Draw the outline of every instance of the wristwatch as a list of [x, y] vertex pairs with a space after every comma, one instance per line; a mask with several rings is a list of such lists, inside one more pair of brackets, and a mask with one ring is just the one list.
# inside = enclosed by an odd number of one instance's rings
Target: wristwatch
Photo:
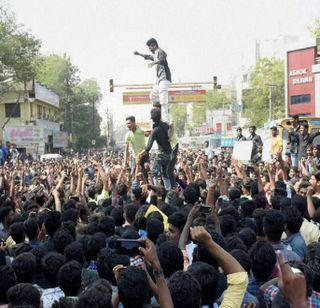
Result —
[[160, 268], [158, 269], [154, 269], [153, 272], [154, 277], [157, 278], [163, 276], [164, 276], [163, 270]]

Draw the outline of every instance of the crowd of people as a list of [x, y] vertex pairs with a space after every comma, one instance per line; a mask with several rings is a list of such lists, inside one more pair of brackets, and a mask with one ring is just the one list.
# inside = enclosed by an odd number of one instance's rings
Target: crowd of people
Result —
[[[298, 167], [294, 165], [290, 152], [295, 147], [303, 149], [298, 138], [289, 140], [287, 156], [282, 157], [279, 144], [270, 161], [265, 162], [260, 158], [246, 163], [234, 160], [231, 152], [221, 151], [217, 154], [206, 149], [179, 148], [177, 139], [169, 124], [161, 120], [161, 106], [155, 104], [151, 111], [153, 129], [147, 132], [138, 127], [133, 116], [126, 118], [128, 132], [125, 138], [126, 145], [123, 152], [91, 151], [84, 154], [72, 154], [59, 161], [31, 161], [19, 155], [10, 155], [9, 144], [2, 146], [2, 153], [6, 153], [2, 162], [0, 180], [0, 239], [0, 305], [12, 307], [193, 307], [320, 307], [320, 179], [318, 147], [312, 148], [312, 142], [307, 143], [305, 152], [298, 151], [299, 161]], [[249, 139], [253, 140], [253, 156], [260, 152], [262, 141], [251, 126]], [[158, 150], [153, 151], [153, 143], [158, 144]], [[123, 251], [120, 244], [129, 245]], [[242, 139], [242, 132], [238, 130], [238, 137]], [[135, 245], [140, 250], [130, 250]]]
[[[16, 148], [7, 143], [0, 146], [0, 307], [60, 307], [99, 308], [118, 307], [131, 308], [154, 307], [170, 308], [257, 307], [320, 307], [320, 147], [312, 145], [317, 133], [309, 134], [308, 124], [293, 116], [287, 145], [284, 145], [276, 126], [271, 128], [271, 140], [268, 160], [263, 160], [263, 143], [254, 126], [250, 127], [248, 138], [244, 137], [241, 127], [237, 129], [236, 141], [252, 140], [251, 160], [244, 162], [233, 159], [232, 153], [226, 150], [214, 151], [207, 142], [203, 149], [181, 148], [168, 112], [168, 84], [172, 79], [164, 51], [160, 49], [155, 39], [146, 42], [153, 56], [134, 53], [151, 62], [149, 66], [156, 66], [157, 82], [151, 94], [153, 105], [151, 112], [152, 129], [146, 132], [138, 126], [133, 115], [126, 118], [127, 131], [124, 151], [92, 151], [67, 155], [61, 160], [38, 161], [17, 152]], [[288, 151], [282, 156], [284, 146]]]

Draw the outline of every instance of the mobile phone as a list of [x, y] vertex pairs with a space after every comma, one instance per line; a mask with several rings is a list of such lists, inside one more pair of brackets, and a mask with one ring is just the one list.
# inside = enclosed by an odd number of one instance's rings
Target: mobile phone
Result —
[[200, 207], [199, 212], [202, 213], [208, 214], [210, 212], [211, 208], [212, 207], [204, 204], [201, 204]]
[[76, 202], [79, 202], [79, 196], [73, 196], [69, 198], [72, 199]]
[[122, 254], [130, 256], [136, 256], [140, 254], [139, 248], [142, 247], [144, 247], [144, 243], [141, 242], [137, 240], [131, 239], [117, 239], [115, 245], [116, 243], [116, 249], [118, 254]]

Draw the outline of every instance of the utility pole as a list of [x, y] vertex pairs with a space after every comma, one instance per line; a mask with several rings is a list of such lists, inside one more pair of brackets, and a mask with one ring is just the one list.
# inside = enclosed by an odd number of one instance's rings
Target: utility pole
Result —
[[92, 145], [95, 145], [95, 97], [93, 94], [92, 101]]
[[272, 90], [275, 86], [276, 88], [276, 85], [270, 84], [268, 84], [269, 90], [269, 122], [273, 121], [272, 120]]

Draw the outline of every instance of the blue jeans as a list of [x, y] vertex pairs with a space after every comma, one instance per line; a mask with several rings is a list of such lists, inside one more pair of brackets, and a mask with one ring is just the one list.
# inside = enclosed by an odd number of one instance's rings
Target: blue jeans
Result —
[[161, 172], [162, 178], [166, 191], [168, 191], [171, 189], [171, 185], [170, 180], [168, 174], [168, 167], [170, 160], [170, 153], [160, 153], [155, 156], [153, 165], [151, 173], [153, 181], [153, 185], [157, 186], [158, 182], [158, 176], [159, 172]]
[[292, 162], [292, 166], [297, 167], [298, 167], [299, 160], [298, 159], [298, 154], [296, 153], [290, 153], [291, 160]]

